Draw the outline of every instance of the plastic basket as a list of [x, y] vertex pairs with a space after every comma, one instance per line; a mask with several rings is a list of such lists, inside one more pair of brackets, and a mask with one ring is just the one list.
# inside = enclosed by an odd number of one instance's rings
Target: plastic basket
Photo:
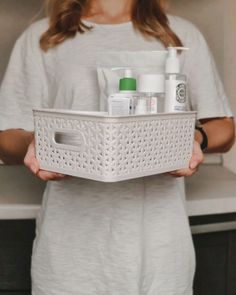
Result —
[[41, 169], [62, 173], [69, 175], [105, 182], [113, 182], [135, 178], [162, 173], [188, 167], [192, 153], [196, 113], [192, 112], [171, 114], [162, 114], [122, 117], [110, 117], [102, 113], [94, 113], [70, 111], [52, 110], [34, 110], [35, 131], [36, 143], [36, 156], [40, 164]]

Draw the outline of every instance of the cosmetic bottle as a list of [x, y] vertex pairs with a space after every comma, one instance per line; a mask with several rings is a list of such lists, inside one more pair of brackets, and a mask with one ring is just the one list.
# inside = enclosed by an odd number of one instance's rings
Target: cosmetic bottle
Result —
[[135, 107], [135, 114], [153, 114], [157, 113], [164, 112], [164, 96], [165, 80], [165, 76], [161, 74], [143, 74], [138, 76], [138, 91], [139, 95], [136, 100]]
[[119, 93], [116, 93], [109, 96], [108, 101], [108, 111], [110, 116], [126, 116], [130, 115], [134, 113], [134, 99], [136, 95], [136, 80], [133, 76], [133, 74], [131, 70], [126, 68], [125, 72], [124, 77], [120, 79], [119, 84]]
[[180, 61], [178, 55], [178, 50], [188, 50], [188, 48], [178, 47], [168, 47], [168, 56], [166, 62], [166, 68], [165, 73], [166, 71], [165, 84], [165, 106], [164, 108], [166, 113], [171, 112], [183, 112], [187, 111], [187, 98], [188, 100], [187, 94], [188, 90], [187, 89], [187, 79], [186, 75], [180, 73]]

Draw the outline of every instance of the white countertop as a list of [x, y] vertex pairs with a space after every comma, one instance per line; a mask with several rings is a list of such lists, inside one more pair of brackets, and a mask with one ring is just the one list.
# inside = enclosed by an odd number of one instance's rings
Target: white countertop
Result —
[[[193, 216], [225, 213], [236, 212], [236, 175], [220, 165], [204, 165], [197, 174], [190, 178], [186, 179], [187, 209], [189, 216]], [[0, 219], [28, 219], [35, 218], [40, 208], [41, 201], [45, 183], [40, 181], [29, 172], [25, 167], [17, 166], [0, 166]]]
[[22, 166], [6, 166], [0, 165], [0, 219], [28, 219], [35, 218], [40, 208], [40, 206], [44, 189], [45, 183], [39, 180], [26, 168]]
[[193, 176], [186, 179], [186, 190], [187, 204], [188, 212], [189, 216], [205, 215], [214, 214], [229, 213], [236, 212], [236, 175], [224, 167], [220, 165], [203, 165], [200, 169], [198, 173]]

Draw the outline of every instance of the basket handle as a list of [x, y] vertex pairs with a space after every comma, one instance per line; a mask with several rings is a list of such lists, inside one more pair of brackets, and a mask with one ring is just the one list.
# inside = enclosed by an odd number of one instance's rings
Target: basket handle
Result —
[[51, 140], [52, 146], [53, 144], [56, 148], [63, 149], [72, 151], [83, 152], [86, 147], [86, 140], [84, 135], [81, 131], [77, 130], [53, 130], [52, 133]]

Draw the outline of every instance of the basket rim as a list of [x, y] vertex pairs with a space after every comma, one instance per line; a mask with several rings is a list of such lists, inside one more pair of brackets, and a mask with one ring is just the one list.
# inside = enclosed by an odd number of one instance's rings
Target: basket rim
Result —
[[141, 118], [162, 117], [167, 117], [165, 116], [178, 117], [188, 115], [196, 116], [197, 112], [195, 111], [178, 112], [168, 113], [145, 114], [141, 115], [118, 116], [109, 116], [107, 112], [93, 111], [82, 111], [63, 109], [42, 108], [34, 108], [33, 110], [33, 114], [36, 115], [37, 113], [46, 114], [50, 113], [50, 114], [71, 115], [77, 115], [85, 117], [103, 118], [106, 119], [120, 119], [137, 118]]

